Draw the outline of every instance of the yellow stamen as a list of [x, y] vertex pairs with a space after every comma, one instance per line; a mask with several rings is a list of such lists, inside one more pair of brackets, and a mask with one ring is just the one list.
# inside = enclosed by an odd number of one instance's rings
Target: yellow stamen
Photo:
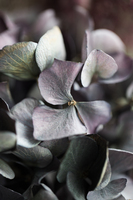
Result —
[[75, 100], [71, 100], [73, 101], [68, 102], [68, 106], [72, 106], [71, 105], [75, 106], [77, 102]]

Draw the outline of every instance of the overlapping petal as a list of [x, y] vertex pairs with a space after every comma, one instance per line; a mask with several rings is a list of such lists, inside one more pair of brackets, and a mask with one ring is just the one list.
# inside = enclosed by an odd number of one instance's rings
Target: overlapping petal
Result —
[[110, 200], [117, 198], [124, 189], [126, 185], [126, 179], [122, 178], [120, 179], [114, 180], [109, 183], [106, 187], [101, 190], [96, 190], [89, 193], [88, 192], [87, 199], [87, 200], [92, 199], [108, 200], [112, 199]]
[[99, 77], [104, 78], [109, 78], [114, 75], [117, 70], [118, 67], [114, 59], [110, 56], [102, 51], [103, 50], [94, 49], [89, 55], [86, 60], [84, 64], [83, 69], [81, 75], [81, 81], [84, 87], [87, 87], [89, 85], [94, 74], [98, 74]]
[[55, 60], [51, 68], [46, 69], [40, 74], [39, 81], [39, 86], [41, 93], [43, 97], [47, 102], [52, 104], [55, 105], [61, 105], [67, 103], [67, 102], [72, 100], [72, 97], [70, 93], [71, 87], [74, 81], [82, 66], [82, 64], [69, 61], [62, 61], [55, 59]]
[[94, 132], [99, 125], [107, 123], [110, 120], [111, 116], [111, 110], [110, 106], [107, 102], [103, 101], [94, 101], [90, 102], [77, 102], [76, 107], [82, 120], [85, 125], [87, 129], [87, 133], [90, 134], [94, 133]]
[[86, 133], [86, 129], [85, 127], [79, 119], [77, 115], [76, 110], [74, 107], [75, 106], [70, 106], [64, 109], [54, 109], [47, 106], [41, 106], [39, 107], [38, 107], [34, 110], [33, 117], [34, 132], [33, 134], [36, 139], [41, 140], [48, 140], [61, 138], [71, 136], [73, 135], [84, 134]]

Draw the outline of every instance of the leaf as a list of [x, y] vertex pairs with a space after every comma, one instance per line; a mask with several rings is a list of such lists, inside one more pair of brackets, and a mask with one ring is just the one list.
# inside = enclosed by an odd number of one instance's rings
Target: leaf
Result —
[[113, 199], [118, 197], [125, 187], [126, 185], [126, 179], [122, 178], [120, 179], [114, 180], [109, 183], [106, 187], [101, 190], [95, 190], [91, 192], [90, 191], [87, 195], [87, 200], [93, 199], [108, 200]]
[[14, 172], [13, 171], [8, 164], [4, 161], [0, 159], [0, 174], [5, 177], [9, 179], [13, 179], [15, 176]]
[[6, 46], [1, 50], [0, 51], [0, 72], [19, 80], [24, 80], [35, 79], [38, 77], [39, 73], [39, 69], [36, 63], [34, 55], [37, 44], [33, 42], [20, 42], [10, 46]]
[[106, 123], [110, 120], [111, 116], [111, 110], [110, 106], [107, 102], [103, 101], [94, 101], [90, 102], [77, 102], [76, 107], [81, 118], [83, 122], [87, 129], [87, 133], [90, 134], [96, 133], [95, 132], [96, 128], [101, 124], [105, 124]]
[[72, 100], [72, 97], [70, 93], [71, 87], [82, 66], [82, 64], [69, 61], [64, 61], [56, 60], [56, 58], [51, 68], [46, 69], [41, 73], [38, 82], [39, 80], [39, 87], [41, 94], [46, 101], [54, 105], [61, 105], [66, 103], [71, 100]]
[[33, 136], [38, 140], [50, 140], [62, 138], [80, 134], [84, 134], [86, 133], [86, 129], [84, 125], [81, 122], [78, 117], [75, 109], [74, 106], [68, 106], [67, 108], [63, 109], [54, 109], [47, 106], [41, 106], [34, 109], [33, 118], [34, 131]]
[[41, 168], [45, 167], [50, 164], [53, 158], [53, 157], [50, 151], [46, 148], [44, 148], [40, 146], [36, 146], [32, 148], [26, 148], [19, 146], [18, 146], [16, 150], [12, 153], [20, 158], [26, 163], [31, 166], [33, 166]]
[[6, 131], [0, 131], [0, 152], [4, 151], [9, 150], [15, 147], [16, 141], [16, 135], [14, 133]]
[[66, 53], [63, 38], [60, 30], [56, 25], [55, 27], [45, 33], [40, 39], [38, 43], [35, 55], [36, 55], [36, 61], [41, 71], [42, 71], [46, 68], [50, 67], [53, 63], [54, 62], [54, 58], [62, 60], [64, 60], [66, 56]]
[[114, 59], [110, 56], [102, 51], [103, 50], [94, 49], [89, 55], [87, 59], [84, 64], [81, 74], [81, 81], [83, 86], [85, 87], [89, 86], [90, 83], [93, 76], [93, 75], [97, 73], [99, 77], [104, 78], [109, 78], [115, 74], [118, 68], [118, 67]]
[[6, 199], [11, 200], [24, 200], [23, 196], [20, 194], [14, 191], [0, 185], [0, 199], [3, 200], [8, 200]]

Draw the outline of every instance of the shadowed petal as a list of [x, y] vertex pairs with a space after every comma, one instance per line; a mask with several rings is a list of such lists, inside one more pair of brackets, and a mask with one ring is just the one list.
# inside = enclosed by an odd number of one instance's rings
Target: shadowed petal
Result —
[[64, 61], [56, 60], [56, 58], [51, 68], [46, 69], [40, 74], [39, 81], [39, 86], [41, 93], [43, 97], [47, 102], [55, 105], [59, 104], [61, 105], [66, 103], [71, 100], [72, 100], [72, 97], [70, 93], [71, 87], [76, 77], [82, 66], [82, 64], [68, 61]]
[[0, 98], [1, 98], [5, 101], [6, 101], [9, 106], [12, 107], [13, 105], [13, 101], [10, 91], [9, 86], [7, 82], [1, 82], [0, 85]]
[[13, 171], [8, 164], [4, 161], [0, 159], [0, 174], [5, 177], [9, 179], [13, 179], [15, 176], [14, 172]]
[[111, 113], [110, 106], [107, 102], [103, 101], [94, 101], [92, 102], [78, 102], [76, 105], [76, 107], [82, 120], [85, 125], [87, 129], [87, 133], [90, 134], [94, 133], [94, 132], [96, 129], [100, 124], [104, 124], [108, 122], [109, 121], [111, 117]]
[[7, 131], [0, 131], [0, 152], [4, 151], [9, 150], [14, 147], [15, 147], [16, 141], [16, 135], [14, 133]]
[[24, 197], [20, 194], [12, 190], [2, 186], [1, 184], [0, 186], [0, 197], [2, 197], [2, 199], [0, 200], [8, 200], [6, 199], [11, 200], [24, 200]]
[[109, 183], [106, 187], [101, 190], [95, 190], [91, 192], [88, 193], [87, 198], [88, 200], [93, 199], [106, 200], [104, 199], [109, 200], [111, 200], [118, 197], [120, 194], [124, 189], [126, 185], [126, 179], [122, 178], [120, 179], [114, 180]]
[[79, 134], [84, 134], [86, 133], [86, 129], [82, 124], [79, 119], [76, 113], [74, 106], [70, 106], [65, 109], [53, 109], [49, 107], [45, 106], [40, 106], [42, 107], [38, 107], [34, 110], [33, 117], [34, 132], [33, 134], [36, 139], [41, 140], [48, 140], [61, 138]]
[[84, 179], [80, 179], [79, 177], [75, 175], [71, 172], [68, 172], [67, 177], [67, 186], [69, 190], [73, 196], [75, 200], [80, 200], [78, 199], [82, 200], [86, 200], [85, 195], [86, 197], [87, 185], [87, 184]]
[[116, 173], [120, 173], [124, 172], [133, 168], [133, 153], [127, 151], [116, 149], [114, 149], [110, 148], [109, 151], [109, 158], [111, 166], [112, 172]]
[[17, 146], [17, 149], [12, 153], [15, 155], [22, 159], [22, 160], [28, 164], [28, 165], [37, 167], [41, 168], [45, 167], [51, 163], [53, 158], [53, 156], [51, 152], [46, 148], [42, 147], [38, 145], [39, 146], [36, 146], [32, 148], [26, 148], [19, 146]]

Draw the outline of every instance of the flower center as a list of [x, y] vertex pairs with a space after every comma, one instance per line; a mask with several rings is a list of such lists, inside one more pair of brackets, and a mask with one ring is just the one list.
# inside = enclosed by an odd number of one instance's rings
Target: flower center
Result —
[[71, 105], [75, 106], [77, 102], [75, 100], [71, 100], [73, 101], [68, 102], [68, 106], [72, 106]]

